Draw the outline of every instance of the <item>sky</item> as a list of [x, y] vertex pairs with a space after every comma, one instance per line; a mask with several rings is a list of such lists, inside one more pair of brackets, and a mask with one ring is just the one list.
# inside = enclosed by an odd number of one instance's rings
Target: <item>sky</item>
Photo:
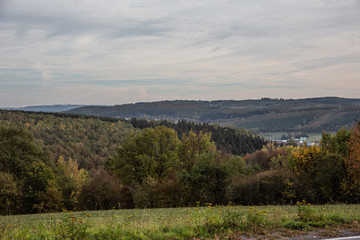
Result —
[[149, 101], [180, 100], [258, 99], [263, 97], [278, 98], [301, 98], [331, 96], [360, 98], [360, 0], [180, 0], [174, 1], [160, 0], [0, 0], [0, 107], [17, 107], [33, 105], [62, 104], [86, 104], [109, 105]]

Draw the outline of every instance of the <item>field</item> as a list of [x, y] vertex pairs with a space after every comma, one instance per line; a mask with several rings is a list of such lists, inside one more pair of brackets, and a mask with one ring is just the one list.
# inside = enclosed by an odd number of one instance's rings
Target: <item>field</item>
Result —
[[[264, 132], [260, 134], [263, 137], [268, 140], [273, 140], [271, 141], [277, 140], [281, 140], [282, 135], [285, 135], [290, 134], [294, 135], [296, 133], [290, 132]], [[322, 137], [322, 133], [307, 133], [309, 137], [308, 136], [307, 141], [320, 141], [320, 140]]]
[[278, 237], [283, 236], [293, 236], [308, 230], [319, 229], [325, 229], [327, 233], [336, 234], [335, 230], [356, 225], [358, 230], [358, 223], [360, 219], [360, 205], [321, 205], [313, 206], [303, 201], [294, 206], [266, 206], [250, 207], [229, 205], [225, 206], [214, 206], [210, 205], [194, 208], [143, 209], [129, 210], [120, 210], [73, 212], [65, 211], [61, 213], [7, 216], [0, 216], [0, 239], [7, 239], [196, 239], [229, 238], [242, 235], [247, 236], [257, 235], [262, 236], [271, 236], [276, 239], [272, 234], [276, 233]]

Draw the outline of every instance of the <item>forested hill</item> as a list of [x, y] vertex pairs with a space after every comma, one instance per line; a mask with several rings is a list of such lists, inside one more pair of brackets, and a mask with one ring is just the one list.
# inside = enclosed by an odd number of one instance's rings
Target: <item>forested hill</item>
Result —
[[263, 132], [284, 131], [305, 131], [309, 132], [336, 131], [343, 126], [350, 127], [354, 124], [355, 120], [360, 119], [360, 99], [351, 99], [332, 97], [325, 97], [323, 98], [293, 99], [273, 99], [265, 98], [258, 100], [248, 100], [236, 101], [232, 100], [210, 101], [167, 101], [118, 105], [112, 106], [90, 106], [78, 108], [67, 111], [69, 113], [121, 118], [167, 119], [168, 120], [185, 120], [198, 122], [217, 123], [221, 125], [250, 129]]
[[244, 130], [207, 124], [196, 124], [192, 122], [181, 121], [176, 124], [168, 121], [147, 121], [143, 119], [133, 119], [129, 120], [121, 119], [74, 115], [62, 113], [45, 113], [21, 111], [16, 111], [0, 110], [0, 126], [23, 128], [30, 132], [35, 138], [37, 142], [52, 158], [54, 162], [60, 157], [71, 158], [80, 164], [80, 167], [87, 169], [97, 168], [103, 164], [108, 157], [115, 154], [115, 149], [120, 146], [128, 137], [134, 133], [138, 133], [146, 128], [154, 128], [158, 126], [165, 126], [174, 129], [177, 133], [180, 139], [191, 131], [197, 133], [202, 132], [211, 134], [211, 139], [217, 147], [227, 153], [238, 155], [242, 155], [253, 152], [262, 148], [266, 143], [263, 138], [251, 134]]
[[43, 113], [0, 110], [0, 126], [13, 127], [17, 129], [24, 129], [32, 134], [35, 138], [37, 144], [46, 151], [55, 163], [60, 156], [66, 159], [71, 158], [80, 164], [81, 168], [89, 169], [96, 168], [103, 165], [104, 161], [110, 156], [115, 153], [115, 149], [123, 143], [132, 133], [139, 132], [130, 124], [119, 120], [115, 121], [106, 121], [96, 118], [89, 117], [87, 118], [62, 114]]

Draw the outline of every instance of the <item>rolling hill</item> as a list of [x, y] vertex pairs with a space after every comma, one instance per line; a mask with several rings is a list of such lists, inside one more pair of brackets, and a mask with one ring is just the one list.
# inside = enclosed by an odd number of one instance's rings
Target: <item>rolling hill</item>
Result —
[[232, 126], [240, 128], [251, 129], [258, 132], [270, 132], [289, 131], [294, 132], [298, 131], [307, 132], [336, 131], [342, 127], [350, 128], [360, 117], [360, 99], [352, 99], [332, 97], [325, 97], [321, 98], [295, 99], [275, 99], [265, 98], [258, 100], [243, 100], [239, 101], [231, 100], [207, 101], [187, 101], [183, 100], [169, 101], [151, 102], [110, 106], [87, 106], [73, 109], [66, 111], [67, 113], [107, 117], [124, 118], [139, 118], [160, 120], [164, 119], [176, 121], [183, 120], [198, 122], [216, 123], [225, 126]]

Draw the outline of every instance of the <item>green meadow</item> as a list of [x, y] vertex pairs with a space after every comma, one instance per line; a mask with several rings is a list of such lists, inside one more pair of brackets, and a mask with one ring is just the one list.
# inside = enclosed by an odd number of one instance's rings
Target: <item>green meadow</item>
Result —
[[190, 208], [170, 208], [148, 209], [122, 210], [93, 211], [71, 212], [66, 210], [61, 213], [4, 216], [0, 216], [0, 239], [6, 239], [199, 239], [228, 238], [242, 235], [251, 236], [266, 235], [276, 232], [283, 236], [296, 235], [305, 231], [317, 229], [339, 229], [345, 226], [357, 224], [360, 220], [360, 205], [310, 205], [304, 201], [296, 205], [276, 206], [215, 206], [211, 204]]

